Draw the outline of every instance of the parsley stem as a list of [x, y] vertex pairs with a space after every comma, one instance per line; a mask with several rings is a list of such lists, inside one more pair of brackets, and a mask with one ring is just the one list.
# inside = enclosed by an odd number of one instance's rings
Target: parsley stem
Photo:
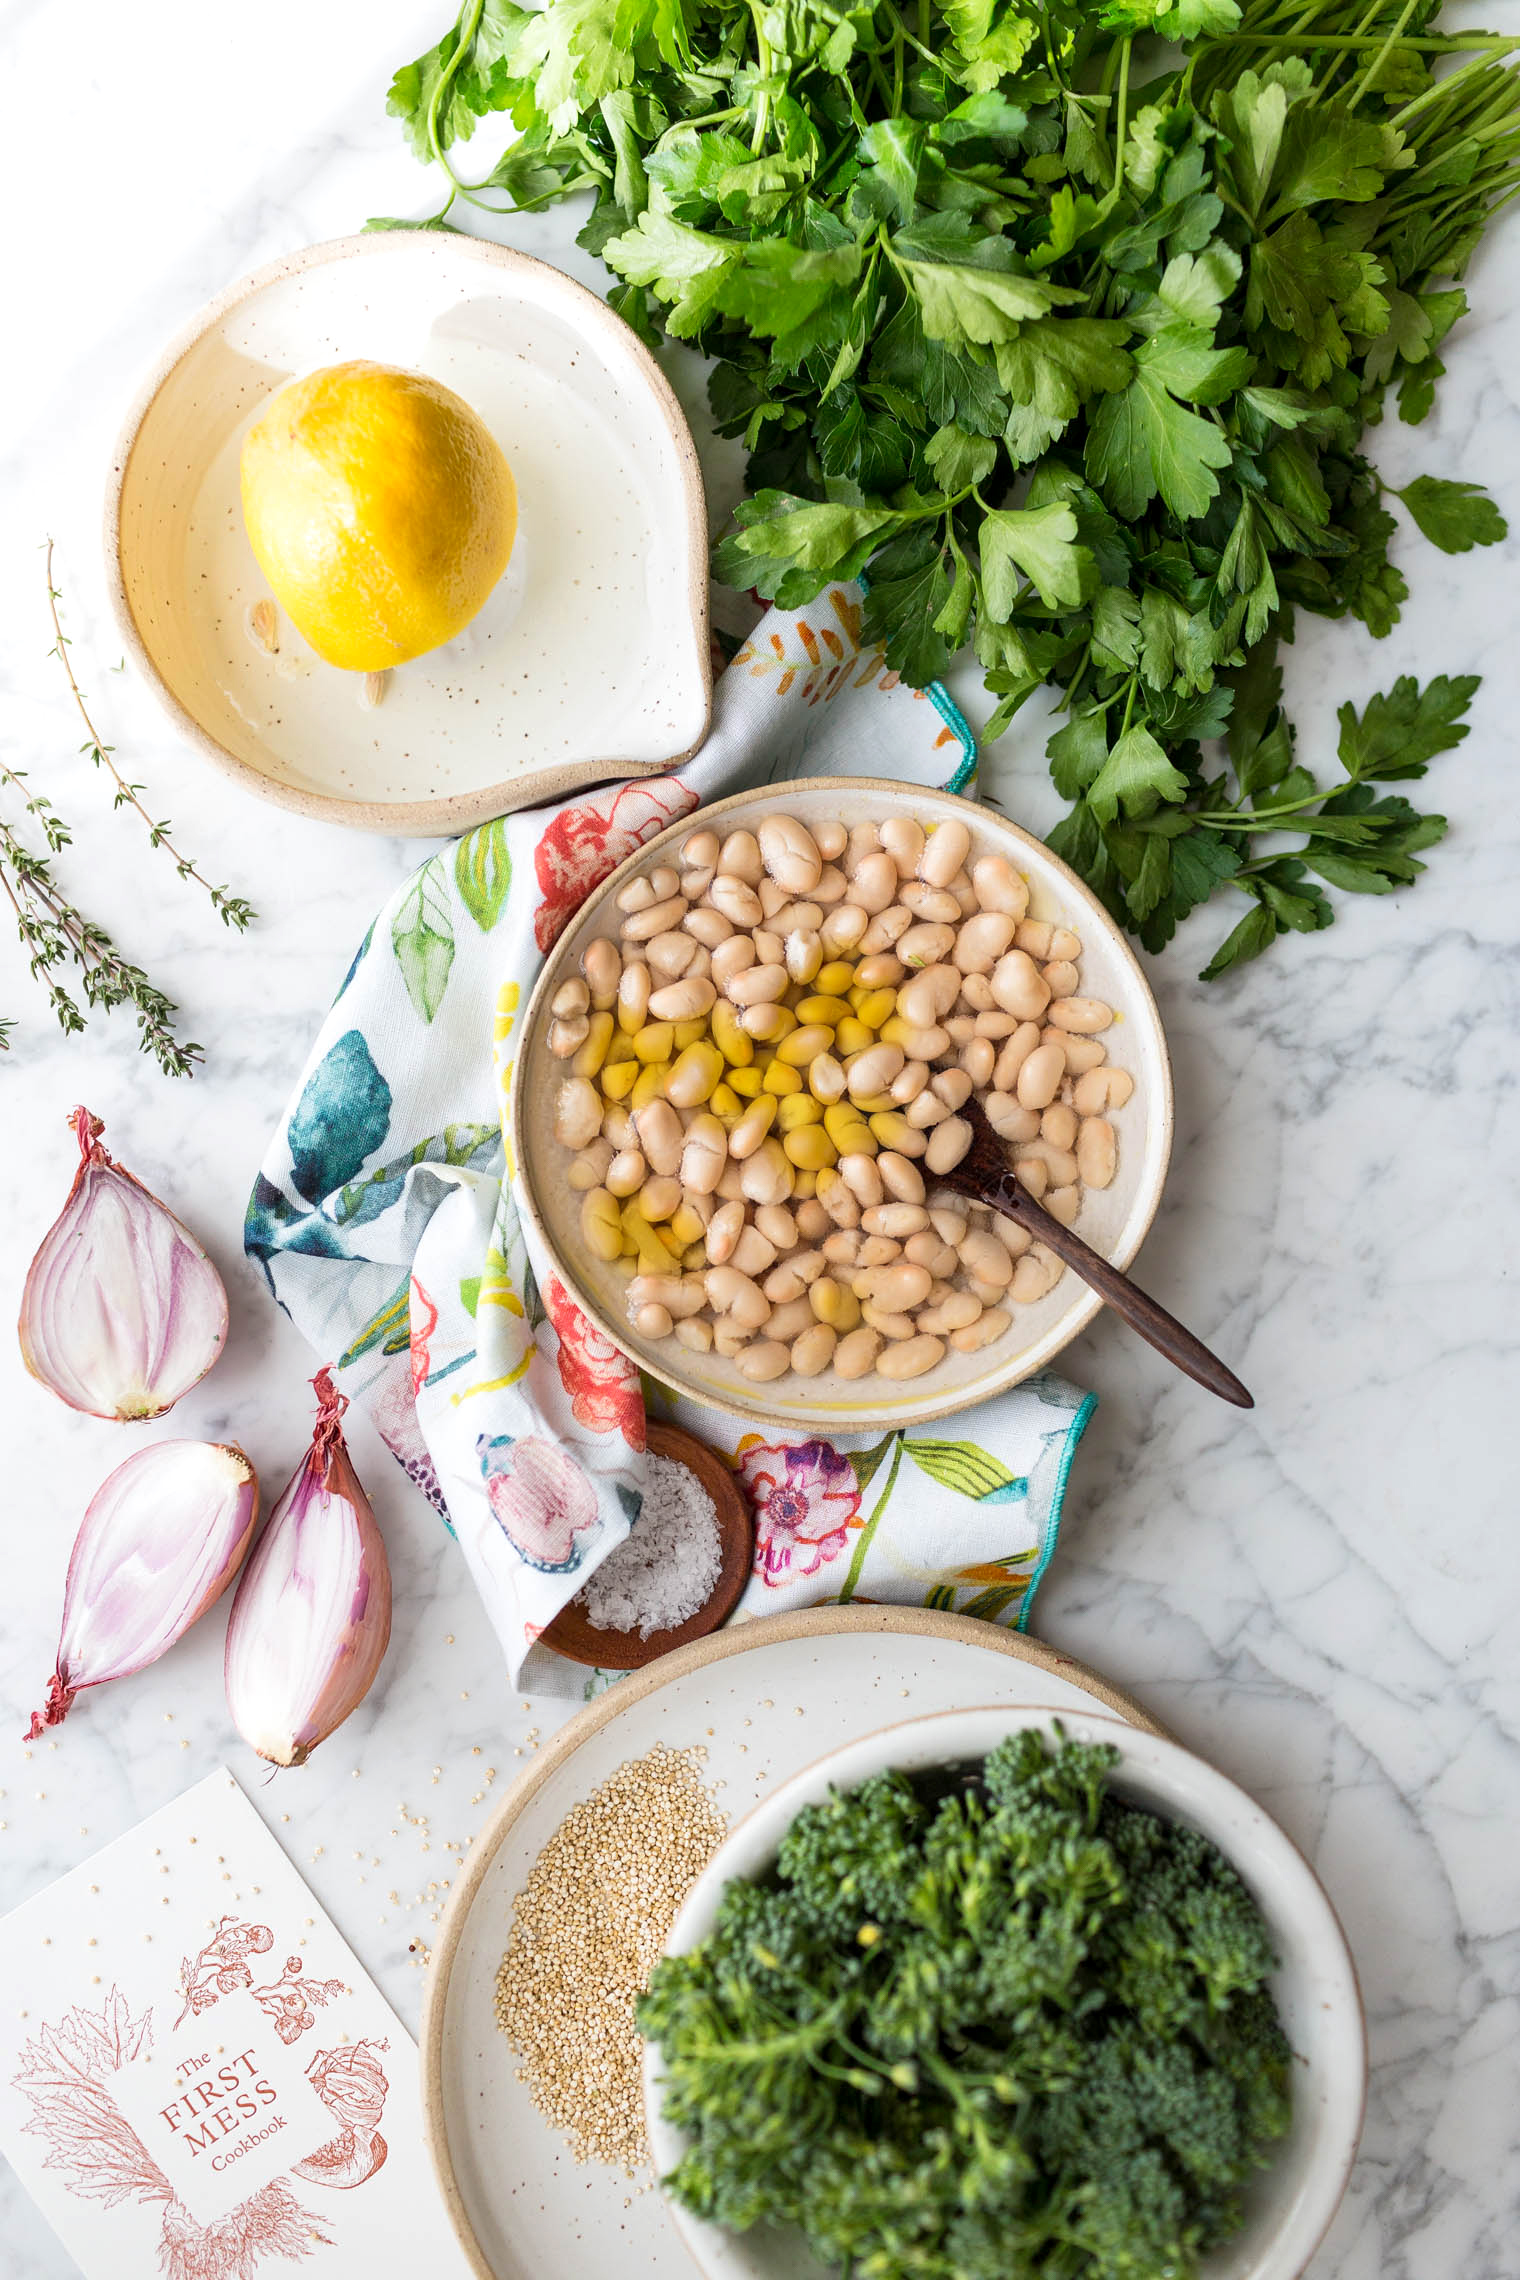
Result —
[[1124, 169], [1124, 150], [1126, 133], [1130, 66], [1133, 41], [1127, 38], [1122, 44], [1115, 126], [1115, 166], [1112, 190], [1116, 195], [1122, 185]]

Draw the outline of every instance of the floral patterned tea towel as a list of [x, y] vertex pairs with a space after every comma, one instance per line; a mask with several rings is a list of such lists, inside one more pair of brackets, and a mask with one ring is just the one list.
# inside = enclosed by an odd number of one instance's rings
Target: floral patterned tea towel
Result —
[[[962, 790], [976, 765], [972, 736], [942, 690], [909, 691], [861, 641], [859, 589], [838, 585], [800, 612], [771, 611], [717, 684], [712, 735], [687, 767], [490, 822], [425, 861], [376, 918], [326, 1019], [253, 1189], [244, 1240], [279, 1300], [456, 1534], [501, 1639], [513, 1678], [539, 1691], [572, 1684], [569, 1667], [541, 1651], [524, 1677], [523, 1662], [548, 1624], [637, 1520], [644, 1485], [645, 1401], [637, 1371], [579, 1311], [519, 1215], [502, 1137], [516, 1057], [518, 1020], [544, 956], [584, 897], [636, 847], [707, 800], [802, 774], [871, 774]], [[1067, 1470], [1092, 1402], [1046, 1376], [935, 1432], [769, 1440], [652, 1387], [649, 1398], [724, 1452], [757, 1511], [757, 1561], [739, 1619], [823, 1599], [870, 1598], [956, 1608], [1022, 1624], [1055, 1538]]]

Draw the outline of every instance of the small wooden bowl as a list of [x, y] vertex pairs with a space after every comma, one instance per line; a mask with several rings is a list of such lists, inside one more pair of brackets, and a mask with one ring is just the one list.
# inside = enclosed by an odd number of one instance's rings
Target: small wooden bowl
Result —
[[648, 1428], [649, 1452], [687, 1466], [713, 1499], [719, 1532], [721, 1563], [718, 1579], [707, 1602], [682, 1624], [644, 1636], [637, 1632], [594, 1628], [585, 1608], [573, 1601], [565, 1606], [541, 1635], [541, 1643], [575, 1663], [612, 1670], [629, 1670], [641, 1667], [718, 1629], [733, 1611], [745, 1587], [753, 1559], [754, 1526], [749, 1504], [731, 1472], [711, 1448], [682, 1428], [651, 1422]]

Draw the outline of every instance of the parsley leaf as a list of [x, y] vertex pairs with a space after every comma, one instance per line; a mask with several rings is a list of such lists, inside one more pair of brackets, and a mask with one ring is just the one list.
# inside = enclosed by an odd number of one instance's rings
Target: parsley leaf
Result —
[[1422, 533], [1446, 554], [1466, 553], [1476, 546], [1488, 546], [1502, 541], [1508, 534], [1508, 523], [1482, 485], [1422, 475], [1394, 494], [1404, 502]]

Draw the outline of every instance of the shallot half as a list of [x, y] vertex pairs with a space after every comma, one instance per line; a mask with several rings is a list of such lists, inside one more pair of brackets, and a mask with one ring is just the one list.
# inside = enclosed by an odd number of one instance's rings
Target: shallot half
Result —
[[368, 1691], [389, 1642], [392, 1585], [383, 1540], [348, 1453], [339, 1422], [347, 1405], [325, 1369], [313, 1381], [320, 1403], [311, 1446], [273, 1511], [238, 1585], [227, 1629], [225, 1675], [228, 1706], [239, 1732], [261, 1757], [279, 1766], [296, 1766], [352, 1712]]
[[75, 1410], [119, 1420], [147, 1420], [163, 1413], [209, 1371], [223, 1349], [228, 1327], [227, 1292], [215, 1267], [187, 1228], [100, 1145], [102, 1122], [80, 1106], [70, 1116], [82, 1155], [67, 1202], [35, 1256], [24, 1287], [18, 1334], [26, 1368]]
[[259, 1504], [257, 1476], [241, 1448], [175, 1439], [142, 1449], [113, 1471], [91, 1500], [75, 1540], [67, 1576], [61, 1639], [45, 1710], [32, 1716], [28, 1740], [62, 1721], [81, 1690], [139, 1671], [162, 1655], [218, 1598], [238, 1571], [252, 1535]]

